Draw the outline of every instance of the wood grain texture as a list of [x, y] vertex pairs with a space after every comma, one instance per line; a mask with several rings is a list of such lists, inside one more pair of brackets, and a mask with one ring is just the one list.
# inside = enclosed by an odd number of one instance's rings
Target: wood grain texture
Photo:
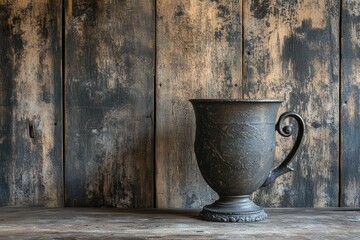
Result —
[[58, 207], [63, 205], [62, 164], [62, 120], [61, 99], [62, 93], [61, 70], [61, 1], [44, 0], [34, 1], [4, 1], [0, 1], [0, 124], [0, 206], [41, 206]]
[[[295, 172], [287, 174], [278, 179], [274, 185], [257, 192], [254, 196], [256, 202], [269, 207], [326, 207], [338, 205], [339, 149], [339, 23], [339, 2], [334, 0], [327, 1], [323, 0], [317, 1], [310, 0], [292, 1], [245, 0], [244, 5], [244, 94], [245, 98], [283, 98], [284, 102], [279, 114], [286, 110], [296, 111], [303, 116], [307, 125], [304, 141], [297, 158], [292, 162]], [[293, 143], [290, 139], [277, 139], [277, 166], [289, 151]]]
[[97, 1], [73, 0], [66, 3], [66, 15], [65, 84], [66, 124], [65, 128], [66, 142], [65, 168], [66, 180], [66, 206], [93, 207], [153, 207], [153, 189], [154, 135], [153, 118], [154, 96], [154, 57], [155, 25], [154, 4], [153, 0], [121, 1]]
[[241, 0], [222, 1], [218, 0], [206, 1], [188, 0], [184, 1], [178, 0], [171, 1], [157, 0], [157, 55], [156, 78], [156, 192], [156, 206], [161, 208], [172, 207], [199, 207], [214, 200], [217, 196], [204, 181], [198, 168], [194, 154], [193, 147], [195, 128], [195, 116], [191, 105], [188, 99], [195, 98], [241, 98], [242, 53]]
[[341, 206], [347, 207], [350, 206], [360, 206], [360, 137], [359, 133], [360, 125], [360, 26], [360, 2], [352, 0], [344, 0], [342, 3], [342, 49], [341, 74], [342, 78], [341, 85], [341, 140], [342, 141], [341, 148]]
[[0, 208], [0, 239], [24, 240], [43, 239], [84, 239], [105, 240], [122, 239], [129, 240], [160, 239], [172, 240], [189, 239], [193, 240], [216, 239], [241, 239], [282, 240], [286, 239], [297, 240], [311, 239], [352, 240], [358, 239], [360, 234], [360, 209], [341, 209], [337, 208], [317, 209], [304, 208], [290, 209], [265, 209], [269, 216], [268, 220], [255, 223], [236, 223], [210, 222], [199, 219], [199, 209], [178, 209], [174, 210], [160, 209], [141, 209], [137, 210], [119, 209], [113, 209], [61, 208], [57, 209], [39, 208]]

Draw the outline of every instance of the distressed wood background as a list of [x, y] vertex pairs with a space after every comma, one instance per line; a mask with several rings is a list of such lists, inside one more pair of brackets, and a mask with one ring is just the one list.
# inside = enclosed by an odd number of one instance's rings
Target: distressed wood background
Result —
[[[293, 162], [294, 172], [281, 177], [275, 184], [255, 193], [253, 197], [256, 202], [266, 207], [305, 207], [360, 206], [360, 119], [359, 115], [360, 97], [359, 83], [360, 61], [360, 3], [354, 0], [303, 0], [299, 1], [239, 0], [177, 0], [171, 1], [159, 0], [113, 1], [57, 0], [21, 1], [0, 0], [0, 206], [151, 207], [200, 207], [216, 199], [216, 194], [206, 185], [199, 172], [193, 151], [194, 125], [194, 114], [188, 98], [283, 98], [284, 102], [280, 111], [292, 110], [302, 114], [307, 124], [305, 138], [298, 156]], [[277, 138], [277, 164], [284, 158], [293, 144], [292, 139]]]
[[46, 206], [53, 207], [63, 205], [62, 142], [63, 127], [62, 106], [61, 46], [62, 8], [61, 3], [50, 0], [28, 1], [1, 1], [0, 8], [0, 206]]
[[160, 0], [157, 4], [157, 58], [156, 81], [156, 202], [158, 207], [198, 207], [216, 198], [216, 194], [207, 185], [199, 172], [193, 150], [194, 124], [194, 114], [188, 98], [241, 98], [242, 66], [242, 52], [241, 3], [237, 0], [225, 1], [221, 3], [217, 1], [188, 1], [176, 0], [172, 1]]
[[66, 206], [117, 207], [152, 207], [154, 190], [153, 176], [154, 156], [154, 126], [153, 116], [154, 100], [153, 81], [154, 77], [155, 35], [154, 6], [152, 0], [122, 1], [73, 0], [66, 3], [65, 8], [65, 94], [64, 98], [65, 108], [65, 200]]
[[[290, 110], [298, 112], [304, 119], [307, 125], [304, 141], [299, 155], [293, 162], [293, 166], [296, 171], [282, 176], [275, 184], [256, 193], [255, 199], [266, 206], [291, 206], [302, 207], [306, 206], [323, 207], [338, 205], [339, 177], [339, 54], [339, 14], [340, 6], [337, 0], [303, 1], [244, 1], [244, 8], [251, 11], [244, 11], [244, 95], [248, 98], [284, 98], [283, 108], [279, 112]], [[289, 151], [293, 143], [287, 139], [281, 139], [278, 134], [277, 157], [279, 164]]]
[[341, 145], [340, 149], [342, 158], [340, 162], [341, 172], [341, 184], [340, 188], [341, 206], [360, 206], [360, 2], [353, 0], [343, 0], [342, 5], [341, 32], [342, 40], [341, 49], [342, 53], [341, 64], [341, 93], [340, 97], [341, 125]]

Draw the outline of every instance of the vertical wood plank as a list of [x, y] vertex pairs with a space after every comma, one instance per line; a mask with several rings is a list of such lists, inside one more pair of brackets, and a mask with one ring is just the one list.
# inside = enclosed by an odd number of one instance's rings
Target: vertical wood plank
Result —
[[65, 60], [66, 72], [65, 81], [66, 135], [65, 146], [66, 206], [89, 207], [153, 207], [153, 194], [154, 128], [153, 124], [154, 90], [154, 57], [155, 27], [154, 4], [152, 0], [123, 1], [70, 0], [66, 1], [66, 48]]
[[242, 51], [241, 0], [232, 0], [226, 1], [216, 0], [208, 1], [186, 0], [187, 1], [177, 0], [171, 1], [157, 0], [157, 50], [156, 83], [156, 198], [156, 206], [161, 208], [170, 207], [199, 207], [214, 200], [217, 196], [208, 186], [203, 179], [198, 168], [194, 154], [193, 145], [195, 130], [195, 116], [188, 98], [241, 98]]
[[342, 74], [341, 89], [341, 164], [341, 206], [348, 207], [360, 207], [360, 131], [360, 45], [360, 2], [353, 0], [344, 0], [342, 3], [342, 20], [341, 25], [342, 33], [342, 55], [341, 70]]
[[32, 1], [8, 1], [2, 0], [0, 4], [0, 152], [0, 206], [39, 206], [58, 207], [63, 206], [62, 158], [62, 118], [61, 45], [61, 1], [44, 0]]
[[[326, 207], [338, 205], [339, 143], [339, 10], [339, 2], [334, 0], [327, 1], [323, 0], [315, 1], [311, 0], [295, 1], [274, 1], [244, 0], [244, 58], [244, 94], [246, 98], [283, 98], [284, 102], [281, 111], [289, 110], [296, 111], [304, 117], [307, 127], [304, 140], [298, 156], [293, 162], [294, 172], [279, 178], [273, 186], [257, 192], [254, 197], [257, 202], [265, 206], [278, 207]], [[277, 164], [283, 159], [293, 144], [290, 140], [279, 137], [277, 149]]]

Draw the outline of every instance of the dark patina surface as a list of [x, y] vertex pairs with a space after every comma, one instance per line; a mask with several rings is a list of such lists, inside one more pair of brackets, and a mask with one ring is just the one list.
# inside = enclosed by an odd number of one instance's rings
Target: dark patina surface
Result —
[[[282, 101], [278, 100], [228, 100], [206, 99], [194, 99], [190, 100], [194, 107], [196, 118], [196, 134], [194, 147], [198, 165], [202, 175], [211, 188], [220, 196], [219, 200], [210, 205], [205, 206], [200, 214], [203, 219], [213, 221], [248, 222], [263, 220], [268, 218], [263, 209], [252, 202], [249, 198], [252, 193], [261, 187], [269, 185], [279, 176], [292, 170], [288, 165], [290, 161], [294, 156], [302, 140], [304, 129], [304, 122], [298, 114], [291, 112], [286, 112], [280, 116], [278, 123], [275, 122], [278, 109]], [[272, 171], [271, 170], [275, 154], [275, 135], [276, 129], [282, 136], [290, 137], [293, 129], [289, 126], [282, 127], [284, 120], [289, 117], [294, 118], [298, 124], [298, 135], [294, 146], [288, 156], [279, 167]]]

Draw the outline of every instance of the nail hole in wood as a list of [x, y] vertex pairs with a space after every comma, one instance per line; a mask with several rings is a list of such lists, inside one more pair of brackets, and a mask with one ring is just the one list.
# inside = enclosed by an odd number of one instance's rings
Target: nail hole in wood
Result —
[[29, 136], [30, 138], [34, 138], [34, 128], [32, 124], [30, 122], [29, 125]]

